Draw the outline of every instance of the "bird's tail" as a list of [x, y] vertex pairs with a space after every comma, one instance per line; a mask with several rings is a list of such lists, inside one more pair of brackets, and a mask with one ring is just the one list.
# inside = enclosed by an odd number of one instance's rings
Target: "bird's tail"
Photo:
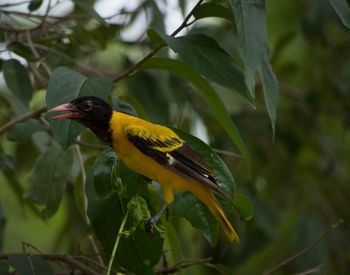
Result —
[[[196, 192], [197, 197], [206, 204], [209, 209], [212, 213], [223, 229], [230, 241], [235, 241], [239, 242], [239, 238], [236, 232], [230, 223], [227, 219], [222, 209], [214, 195], [210, 190], [210, 189], [205, 188], [207, 192]], [[202, 193], [207, 193], [205, 194]]]

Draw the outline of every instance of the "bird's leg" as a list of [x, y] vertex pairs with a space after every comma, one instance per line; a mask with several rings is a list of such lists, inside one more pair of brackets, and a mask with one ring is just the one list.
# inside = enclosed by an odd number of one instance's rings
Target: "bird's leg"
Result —
[[162, 207], [158, 213], [154, 216], [149, 218], [145, 218], [144, 220], [149, 222], [148, 228], [147, 228], [149, 233], [152, 234], [154, 233], [153, 228], [160, 218], [163, 212], [167, 209], [168, 205], [167, 203], [164, 203]]

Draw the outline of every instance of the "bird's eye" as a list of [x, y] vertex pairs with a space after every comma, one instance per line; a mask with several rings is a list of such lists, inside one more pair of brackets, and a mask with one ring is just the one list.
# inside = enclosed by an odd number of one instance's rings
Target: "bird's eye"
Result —
[[90, 101], [85, 101], [84, 103], [83, 101], [82, 107], [84, 111], [89, 111], [93, 109], [93, 103]]

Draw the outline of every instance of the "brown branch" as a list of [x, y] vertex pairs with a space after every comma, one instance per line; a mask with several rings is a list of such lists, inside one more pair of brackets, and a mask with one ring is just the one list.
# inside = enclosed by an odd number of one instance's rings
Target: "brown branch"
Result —
[[0, 127], [0, 136], [8, 131], [16, 124], [27, 120], [31, 118], [35, 118], [39, 117], [42, 113], [46, 111], [46, 107], [43, 107], [27, 113], [14, 119]]
[[[39, 256], [47, 260], [54, 261], [60, 261], [65, 263], [76, 269], [77, 269], [83, 272], [83, 274], [92, 275], [96, 275], [100, 274], [98, 273], [79, 262], [73, 259], [71, 256], [63, 254], [35, 254], [27, 253], [24, 255], [29, 256], [35, 256], [33, 255]], [[4, 260], [2, 259], [8, 260], [10, 254], [0, 254], [0, 260]]]
[[319, 265], [318, 265], [312, 268], [302, 272], [293, 274], [294, 275], [304, 275], [311, 274], [316, 272], [320, 272], [320, 271], [325, 265], [326, 264], [321, 264]]
[[330, 226], [330, 227], [320, 238], [316, 240], [307, 247], [290, 257], [286, 259], [279, 264], [273, 268], [264, 272], [263, 275], [267, 275], [272, 273], [274, 272], [283, 266], [296, 259], [313, 249], [318, 243], [322, 240], [330, 233], [335, 229], [342, 223], [343, 223], [343, 220], [339, 220], [336, 224]]
[[[151, 52], [138, 62], [136, 63], [124, 72], [114, 77], [113, 82], [115, 83], [133, 73], [137, 68], [143, 64], [149, 59], [155, 55], [161, 48], [165, 46], [165, 45], [166, 44], [162, 43], [158, 45], [151, 51]], [[172, 36], [176, 36], [181, 30], [187, 26], [188, 21], [191, 17], [194, 11], [203, 1], [204, 0], [199, 0], [197, 3], [185, 18], [183, 22], [171, 35]]]

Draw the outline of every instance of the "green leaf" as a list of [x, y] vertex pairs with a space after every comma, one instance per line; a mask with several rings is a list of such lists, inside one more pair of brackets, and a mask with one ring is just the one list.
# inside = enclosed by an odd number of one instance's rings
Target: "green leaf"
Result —
[[112, 190], [112, 173], [113, 165], [116, 160], [116, 156], [113, 150], [109, 149], [104, 151], [103, 152], [99, 158], [99, 159], [94, 168], [94, 178], [93, 180], [96, 193], [100, 196], [107, 197]]
[[177, 60], [173, 60], [165, 58], [150, 58], [147, 62], [140, 66], [139, 70], [152, 69], [165, 70], [179, 75], [185, 78], [190, 81], [193, 85], [204, 98], [212, 111], [222, 126], [245, 157], [247, 161], [249, 172], [250, 170], [250, 156], [248, 151], [243, 141], [240, 136], [236, 127], [230, 117], [225, 107], [220, 99], [211, 86], [207, 82], [204, 78], [203, 78], [194, 70], [185, 63]]
[[[5, 227], [6, 219], [3, 213], [1, 201], [0, 202], [0, 252], [2, 251], [3, 245], [4, 228]], [[1, 265], [0, 267], [0, 272], [1, 270]], [[2, 274], [1, 271], [0, 274]]]
[[147, 30], [147, 35], [150, 40], [156, 45], [163, 43], [164, 43], [163, 39], [160, 36], [154, 29], [151, 28]]
[[49, 263], [46, 260], [41, 257], [37, 255], [12, 254], [9, 256], [9, 260], [10, 264], [14, 267], [18, 274], [19, 275], [48, 275], [53, 274], [53, 270]]
[[34, 184], [32, 187], [25, 192], [24, 197], [30, 197], [38, 203], [46, 206], [42, 213], [45, 218], [49, 218], [55, 214], [63, 197], [73, 161], [73, 151], [71, 150], [64, 151], [61, 147], [54, 143], [46, 152], [37, 159], [31, 172], [30, 178]]
[[190, 66], [194, 68], [198, 72], [207, 78], [229, 89], [236, 91], [249, 101], [250, 100], [247, 96], [243, 73], [241, 69], [237, 66], [228, 54], [219, 46], [215, 40], [207, 36], [200, 34], [189, 35], [175, 38], [164, 34], [159, 34], [162, 38], [169, 46], [172, 49], [179, 54], [182, 59]]
[[127, 102], [116, 97], [112, 96], [112, 103], [113, 109], [126, 114], [133, 116], [138, 117], [138, 115], [136, 111], [132, 105]]
[[228, 0], [233, 8], [237, 27], [240, 53], [245, 65], [244, 75], [245, 77], [245, 81], [251, 96], [255, 98], [255, 75], [257, 71], [260, 76], [262, 84], [264, 96], [268, 113], [271, 121], [273, 136], [275, 132], [276, 113], [278, 88], [278, 83], [275, 75], [268, 60], [268, 54], [267, 33], [265, 13], [265, 0], [252, 1], [234, 0]]
[[14, 164], [12, 156], [4, 153], [0, 153], [0, 170], [4, 170], [5, 171], [6, 169], [10, 169], [14, 170]]
[[33, 93], [33, 89], [32, 84], [30, 80], [29, 75], [26, 69], [19, 61], [14, 59], [4, 61], [3, 68], [5, 81], [9, 90], [21, 100], [21, 102], [27, 105], [31, 98]]
[[[112, 87], [112, 79], [108, 78], [88, 78], [66, 67], [60, 67], [54, 71], [49, 81], [47, 91], [46, 101], [48, 110], [60, 104], [67, 103], [80, 96], [97, 96], [104, 99], [107, 98]], [[83, 132], [85, 128], [81, 125], [74, 121], [65, 119], [63, 120], [50, 121], [50, 125], [51, 129], [57, 141], [65, 148], [66, 148], [72, 144], [77, 136]], [[49, 114], [49, 117], [53, 117], [53, 114]]]
[[36, 10], [40, 8], [42, 4], [43, 1], [41, 0], [31, 0], [30, 4], [28, 6], [28, 10], [31, 11], [31, 12]]
[[235, 22], [234, 17], [231, 11], [225, 7], [211, 2], [207, 3], [205, 3], [201, 5], [194, 10], [193, 15], [195, 18], [197, 20], [209, 17], [217, 17], [226, 19], [230, 21]]
[[151, 216], [151, 215], [147, 205], [146, 201], [143, 197], [139, 196], [135, 195], [137, 196], [132, 197], [130, 201], [128, 202], [127, 207], [130, 213], [130, 215], [134, 220], [138, 222], [142, 221], [146, 218], [152, 217]]
[[[94, 189], [94, 184], [93, 169], [89, 168], [87, 171], [86, 186], [86, 192], [88, 199], [88, 215], [95, 232], [96, 236], [102, 243], [109, 254], [112, 250], [116, 236], [127, 208], [128, 199], [124, 197], [122, 200], [117, 193], [112, 192], [108, 198], [104, 198], [99, 196]], [[128, 237], [122, 236], [120, 240], [119, 246], [115, 257], [117, 260], [115, 264], [137, 274], [153, 274], [152, 268], [159, 260], [161, 256], [163, 244], [163, 239], [156, 235], [151, 237], [139, 228], [133, 234]]]
[[5, 275], [10, 275], [9, 269], [9, 265], [8, 261], [4, 260], [0, 260], [0, 274]]
[[38, 60], [39, 59], [34, 57], [33, 54], [30, 48], [21, 43], [17, 41], [14, 42], [12, 42], [7, 45], [7, 50], [11, 51], [24, 58], [28, 61], [33, 62]]
[[77, 0], [73, 0], [74, 3], [82, 10], [99, 21], [107, 25], [103, 18], [96, 12], [93, 6], [94, 2], [95, 1]]
[[343, 24], [347, 27], [350, 28], [350, 5], [349, 1], [343, 0], [329, 0], [330, 4], [331, 4], [338, 15]]
[[[185, 217], [193, 226], [203, 231], [204, 235], [211, 245], [215, 246], [218, 236], [218, 223], [205, 205], [196, 198], [192, 193], [187, 192], [185, 193], [176, 193], [174, 202], [168, 207], [173, 215]], [[229, 170], [223, 161], [219, 157], [207, 144], [195, 137], [178, 129], [172, 129], [202, 156], [206, 160], [213, 170], [219, 183], [224, 190], [233, 197], [235, 186], [234, 180]], [[219, 201], [225, 213], [228, 214], [232, 211], [232, 204], [225, 198], [221, 195], [215, 194]]]
[[234, 197], [233, 198], [234, 202], [234, 206], [237, 212], [241, 214], [241, 218], [246, 221], [250, 220], [253, 216], [254, 214], [254, 210], [253, 206], [248, 198], [248, 197], [245, 196], [240, 194], [235, 193]]
[[10, 131], [8, 132], [7, 139], [13, 141], [22, 141], [27, 139], [33, 134], [37, 132], [49, 130], [49, 127], [41, 123], [37, 120], [33, 119], [30, 119], [22, 123], [18, 123], [12, 127]]

